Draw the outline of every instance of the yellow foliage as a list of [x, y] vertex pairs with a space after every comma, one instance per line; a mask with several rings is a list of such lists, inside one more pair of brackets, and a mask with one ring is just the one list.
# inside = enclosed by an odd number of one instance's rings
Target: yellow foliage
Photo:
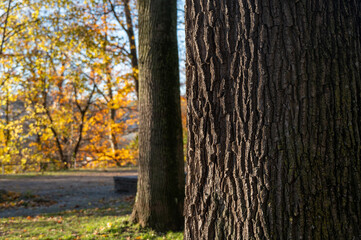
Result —
[[[5, 165], [5, 172], [36, 170], [52, 167], [57, 168], [65, 166], [67, 160], [72, 163], [77, 162], [89, 167], [136, 164], [137, 150], [128, 146], [131, 138], [124, 137], [136, 131], [137, 117], [133, 82], [130, 78], [131, 67], [125, 65], [130, 57], [119, 47], [125, 45], [119, 37], [119, 28], [109, 16], [103, 15], [100, 19], [98, 14], [89, 10], [108, 9], [107, 1], [94, 1], [79, 3], [77, 1], [55, 0], [35, 1], [14, 0], [8, 20], [7, 31], [14, 33], [8, 37], [0, 54], [0, 106], [2, 113], [0, 120], [0, 164]], [[7, 10], [7, 1], [0, 1], [0, 13]], [[0, 19], [1, 28], [4, 26]]]

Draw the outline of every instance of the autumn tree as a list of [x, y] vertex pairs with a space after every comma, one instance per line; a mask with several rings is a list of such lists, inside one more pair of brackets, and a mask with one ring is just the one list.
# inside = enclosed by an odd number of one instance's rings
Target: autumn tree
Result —
[[[19, 105], [11, 90], [14, 88], [14, 81], [11, 81], [12, 76], [17, 65], [11, 62], [8, 57], [11, 54], [15, 54], [9, 50], [11, 39], [20, 31], [25, 27], [27, 23], [31, 23], [33, 21], [26, 21], [29, 19], [24, 19], [24, 23], [20, 23], [17, 15], [20, 9], [23, 5], [18, 0], [9, 0], [0, 2], [0, 94], [0, 160], [2, 167], [2, 173], [5, 173], [5, 164], [9, 162], [12, 157], [12, 152], [18, 152], [18, 146], [22, 144], [21, 139], [16, 139], [12, 136], [22, 132], [22, 128], [18, 125], [22, 117], [18, 110], [19, 109], [14, 109], [14, 105]], [[16, 74], [13, 78], [17, 78]]]
[[132, 215], [132, 219], [144, 226], [148, 226], [160, 230], [175, 230], [183, 227], [183, 219], [182, 215], [184, 192], [184, 170], [180, 105], [177, 36], [177, 15], [176, 0], [138, 0], [139, 30], [139, 127], [139, 161], [138, 190]]
[[352, 0], [348, 1], [327, 0], [275, 1], [198, 1], [186, 0], [187, 79], [188, 119], [188, 159], [185, 210], [185, 239], [359, 239], [361, 235], [361, 134], [361, 2]]
[[[105, 158], [109, 158], [115, 161], [119, 166], [128, 161], [124, 161], [124, 157], [128, 156], [128, 160], [133, 160], [134, 156], [129, 156], [130, 151], [120, 147], [122, 140], [118, 138], [119, 133], [119, 129], [123, 128], [123, 132], [129, 132], [131, 128], [124, 129], [124, 124], [119, 123], [119, 113], [123, 111], [123, 118], [126, 116], [133, 116], [128, 123], [134, 121], [134, 113], [136, 108], [135, 97], [131, 98], [126, 96], [131, 94], [135, 90], [136, 96], [138, 91], [138, 71], [137, 56], [134, 33], [133, 21], [134, 15], [131, 11], [129, 0], [117, 0], [115, 1], [109, 0], [106, 2], [100, 1], [99, 4], [104, 9], [100, 12], [98, 7], [93, 6], [92, 15], [96, 16], [101, 15], [101, 24], [104, 29], [113, 29], [112, 34], [117, 29], [119, 33], [123, 31], [128, 38], [126, 42], [122, 45], [116, 45], [111, 34], [104, 32], [104, 37], [101, 43], [102, 49], [102, 61], [100, 64], [104, 69], [102, 76], [97, 74], [100, 81], [95, 81], [97, 85], [97, 91], [105, 102], [107, 107], [103, 109], [108, 112], [110, 119], [106, 120], [108, 126], [110, 148], [103, 148], [103, 151], [99, 151], [100, 148], [93, 145], [91, 147], [97, 148], [97, 152]], [[128, 63], [132, 70], [127, 74], [119, 74], [119, 72], [114, 70], [114, 57], [112, 57], [112, 49], [120, 49], [123, 56], [122, 61]], [[132, 128], [134, 133], [138, 128]], [[99, 141], [95, 139], [91, 142]], [[115, 24], [118, 28], [114, 28]], [[125, 82], [128, 84], [121, 84]]]
[[[59, 1], [55, 0], [37, 1], [9, 0], [0, 3], [0, 19], [2, 54], [0, 60], [0, 161], [6, 165], [18, 166], [23, 170], [36, 170], [32, 166], [47, 162], [59, 166], [69, 166], [88, 158], [93, 162], [87, 166], [100, 166], [99, 161], [120, 165], [135, 161], [136, 152], [127, 148], [128, 140], [123, 140], [123, 135], [127, 135], [131, 129], [135, 129], [136, 105], [131, 102], [136, 98], [135, 83], [132, 77], [136, 71], [132, 68], [130, 52], [127, 48], [127, 43], [120, 34], [124, 29], [116, 23], [109, 4], [104, 1]], [[4, 172], [12, 171], [9, 166]]]

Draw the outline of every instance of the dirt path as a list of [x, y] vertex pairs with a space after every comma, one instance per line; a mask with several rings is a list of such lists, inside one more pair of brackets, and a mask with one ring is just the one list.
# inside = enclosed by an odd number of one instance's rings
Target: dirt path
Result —
[[136, 171], [119, 171], [117, 172], [79, 172], [72, 174], [48, 176], [20, 177], [0, 177], [0, 189], [17, 192], [34, 194], [50, 200], [56, 201], [57, 203], [47, 207], [43, 206], [31, 208], [26, 208], [22, 207], [5, 209], [0, 210], [0, 217], [27, 216], [33, 216], [42, 213], [50, 213], [74, 209], [102, 207], [109, 207], [116, 206], [118, 202], [122, 200], [122, 195], [114, 191], [114, 187], [113, 176], [132, 176], [137, 175]]

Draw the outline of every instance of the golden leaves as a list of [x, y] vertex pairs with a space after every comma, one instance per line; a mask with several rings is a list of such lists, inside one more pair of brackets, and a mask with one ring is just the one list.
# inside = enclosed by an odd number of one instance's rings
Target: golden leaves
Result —
[[[137, 157], [137, 150], [128, 146], [130, 140], [124, 137], [135, 131], [137, 120], [134, 88], [130, 66], [125, 65], [130, 59], [124, 48], [126, 44], [119, 35], [119, 31], [110, 16], [99, 17], [99, 12], [93, 12], [94, 8], [104, 10], [107, 2], [92, 0], [82, 3], [66, 0], [46, 0], [42, 1], [14, 0], [14, 7], [7, 26], [12, 35], [7, 36], [4, 46], [4, 53], [0, 59], [0, 163], [20, 165], [29, 170], [41, 169], [43, 163], [53, 163], [57, 167], [63, 164], [60, 154], [71, 156], [79, 162], [91, 162], [83, 159], [92, 159], [93, 167], [106, 163], [121, 165], [129, 162], [134, 163]], [[13, 171], [12, 165], [6, 165], [5, 171]], [[0, 4], [0, 9], [6, 8], [6, 4], [3, 0]], [[79, 149], [75, 153], [78, 143]]]

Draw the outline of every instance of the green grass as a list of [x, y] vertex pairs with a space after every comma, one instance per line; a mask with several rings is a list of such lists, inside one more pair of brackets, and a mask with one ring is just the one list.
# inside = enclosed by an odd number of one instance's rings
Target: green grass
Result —
[[[126, 240], [137, 239], [147, 239], [151, 240], [160, 239], [183, 239], [183, 234], [179, 232], [158, 233], [149, 229], [142, 228], [138, 225], [133, 224], [129, 222], [129, 214], [131, 211], [131, 203], [127, 201], [119, 202], [119, 207], [100, 209], [96, 208], [90, 209], [83, 209], [71, 210], [54, 214], [45, 214], [37, 216], [0, 218], [0, 240], [26, 239], [57, 240], [70, 240], [79, 239], [83, 240], [94, 239], [122, 239]], [[89, 170], [73, 170], [38, 173], [10, 174], [0, 176], [0, 178], [11, 179], [20, 179], [39, 176], [80, 175], [85, 175], [91, 172], [101, 172], [106, 171], [108, 172], [131, 171], [137, 168], [128, 168]]]
[[54, 214], [48, 214], [32, 217], [9, 217], [0, 219], [0, 239], [8, 240], [19, 239], [30, 239], [55, 240], [63, 239], [71, 240], [78, 239], [84, 240], [93, 239], [146, 239], [152, 240], [159, 239], [183, 239], [183, 234], [179, 232], [158, 233], [152, 230], [142, 228], [138, 225], [133, 224], [129, 222], [129, 216], [127, 215], [130, 211], [131, 207], [129, 203], [124, 203], [117, 208], [73, 210]]

